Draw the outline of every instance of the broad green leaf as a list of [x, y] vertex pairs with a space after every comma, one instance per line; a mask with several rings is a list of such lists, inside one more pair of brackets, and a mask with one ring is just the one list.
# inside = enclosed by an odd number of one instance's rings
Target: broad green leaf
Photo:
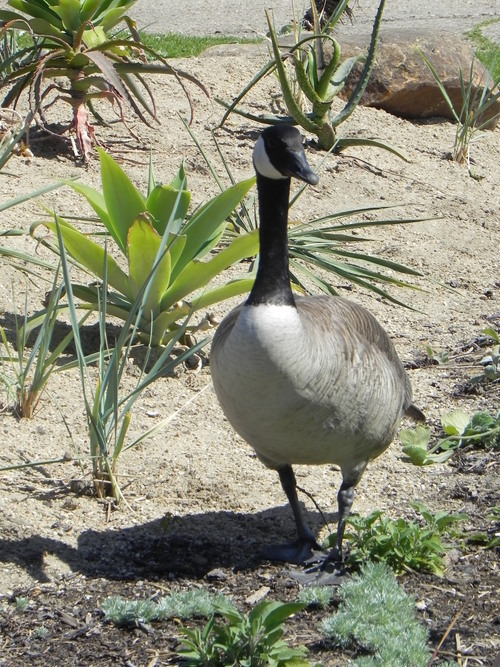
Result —
[[128, 8], [134, 4], [135, 0], [127, 3], [121, 7], [109, 10], [102, 14], [99, 18], [99, 24], [103, 27], [105, 31], [109, 31], [112, 28], [123, 19], [124, 15]]
[[217, 613], [223, 616], [232, 623], [235, 624], [241, 623], [244, 619], [244, 618], [235, 605], [228, 601], [222, 601], [216, 603], [214, 607]]
[[166, 229], [171, 217], [174, 223], [171, 230], [174, 234], [179, 231], [180, 225], [186, 216], [189, 206], [191, 197], [191, 193], [184, 189], [179, 196], [179, 190], [169, 185], [156, 185], [151, 192], [146, 203], [147, 209], [155, 219], [154, 226], [157, 232], [162, 236]]
[[151, 312], [153, 317], [160, 311], [161, 298], [168, 286], [170, 277], [171, 265], [170, 254], [167, 250], [157, 264], [153, 274], [151, 274], [156, 262], [162, 239], [154, 229], [150, 222], [143, 218], [138, 218], [129, 230], [128, 241], [129, 274], [135, 299], [141, 289], [150, 279], [144, 308], [145, 316], [149, 319]]
[[459, 436], [463, 434], [470, 421], [470, 416], [462, 410], [455, 410], [455, 411], [444, 414], [441, 419], [443, 430], [449, 435], [454, 435]]
[[23, 24], [25, 28], [26, 24], [26, 18], [13, 11], [2, 9], [0, 9], [0, 21], [7, 23], [14, 21], [20, 21], [22, 25], [13, 25], [12, 27], [18, 27], [22, 29]]
[[255, 255], [258, 250], [258, 229], [249, 233], [235, 238], [230, 245], [215, 255], [210, 261], [204, 262], [197, 260], [192, 260], [179, 275], [171, 286], [165, 293], [161, 302], [162, 311], [168, 308], [173, 304], [185, 298], [190, 294], [206, 286], [212, 278], [219, 274], [230, 266], [247, 257]]
[[82, 24], [79, 16], [80, 10], [80, 0], [59, 0], [57, 10], [60, 17], [66, 29], [71, 32], [77, 32]]
[[97, 11], [103, 0], [83, 0], [79, 13], [80, 18], [81, 22], [83, 22], [91, 19], [96, 11]]
[[196, 211], [189, 222], [183, 229], [183, 233], [187, 237], [184, 249], [173, 276], [174, 279], [180, 269], [193, 259], [202, 257], [214, 247], [224, 230], [226, 223], [225, 221], [255, 183], [255, 176], [234, 185], [219, 194]]
[[101, 221], [104, 225], [117, 244], [119, 246], [119, 240], [111, 224], [103, 194], [97, 190], [81, 183], [67, 182], [75, 191], [83, 195], [99, 217]]
[[56, 12], [51, 9], [48, 5], [38, 3], [28, 0], [9, 0], [9, 5], [15, 9], [16, 9], [31, 17], [44, 19], [50, 23], [63, 30], [63, 25], [61, 19]]
[[307, 605], [301, 602], [282, 603], [277, 601], [264, 601], [255, 606], [249, 616], [249, 620], [259, 617], [261, 618], [267, 631], [273, 629], [282, 624], [287, 618], [304, 609]]
[[346, 59], [330, 76], [326, 90], [322, 96], [325, 101], [332, 101], [341, 91], [344, 87], [345, 83], [355, 64], [360, 60], [360, 56], [354, 56]]
[[172, 332], [168, 334], [166, 339], [164, 338], [168, 329], [179, 320], [198, 310], [207, 308], [215, 304], [228, 299], [248, 293], [252, 288], [256, 274], [250, 274], [250, 277], [233, 280], [224, 285], [205, 290], [198, 296], [191, 297], [189, 302], [176, 302], [171, 309], [162, 311], [159, 316], [155, 318], [154, 325], [154, 334], [157, 339], [165, 341], [170, 337], [174, 335]]
[[96, 47], [104, 43], [107, 39], [106, 33], [101, 26], [97, 26], [87, 30], [85, 30], [83, 34], [83, 40], [87, 47], [92, 48]]
[[[64, 243], [66, 250], [77, 262], [102, 279], [104, 275], [105, 267], [104, 265], [107, 260], [107, 275], [109, 284], [123, 294], [130, 298], [130, 293], [128, 279], [126, 275], [120, 268], [112, 256], [106, 253], [105, 249], [101, 246], [89, 239], [66, 221], [56, 216]], [[49, 229], [57, 234], [57, 223], [47, 222], [42, 223]]]
[[188, 185], [187, 184], [187, 179], [183, 162], [179, 168], [177, 175], [174, 178], [170, 183], [171, 187], [177, 190], [183, 189], [187, 190]]
[[68, 43], [68, 37], [65, 33], [63, 27], [59, 28], [48, 20], [41, 18], [32, 18], [28, 22], [35, 35], [42, 36], [48, 36], [56, 38]]
[[177, 263], [179, 259], [182, 255], [187, 239], [186, 235], [180, 234], [170, 234], [168, 240], [167, 247], [169, 250], [171, 256], [171, 260], [172, 272], [175, 266], [177, 268]]
[[400, 439], [403, 446], [403, 451], [408, 447], [422, 449], [426, 454], [429, 441], [430, 441], [431, 429], [425, 426], [420, 425], [413, 429], [407, 428], [400, 431]]
[[128, 231], [136, 218], [146, 211], [146, 202], [141, 194], [118, 164], [104, 150], [97, 148], [100, 159], [103, 194], [109, 218], [109, 223], [113, 230], [113, 235], [122, 251], [126, 253]]
[[484, 411], [479, 411], [473, 415], [465, 430], [464, 435], [469, 435], [480, 434], [490, 430], [495, 427], [495, 420], [488, 412]]
[[408, 456], [411, 461], [414, 465], [424, 465], [426, 461], [427, 457], [427, 450], [419, 446], [413, 445], [405, 445], [402, 449], [403, 453]]
[[500, 343], [500, 332], [490, 327], [485, 329], [482, 332], [482, 334], [486, 335], [494, 339], [496, 343]]

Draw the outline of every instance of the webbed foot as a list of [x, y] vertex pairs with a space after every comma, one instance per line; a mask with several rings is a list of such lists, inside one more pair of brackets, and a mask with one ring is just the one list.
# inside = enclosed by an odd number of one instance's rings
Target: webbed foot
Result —
[[295, 571], [290, 573], [291, 577], [303, 586], [325, 586], [338, 585], [343, 582], [346, 576], [346, 571], [344, 561], [336, 548], [329, 553], [321, 552], [316, 559], [311, 558], [303, 562], [307, 566], [301, 571]]

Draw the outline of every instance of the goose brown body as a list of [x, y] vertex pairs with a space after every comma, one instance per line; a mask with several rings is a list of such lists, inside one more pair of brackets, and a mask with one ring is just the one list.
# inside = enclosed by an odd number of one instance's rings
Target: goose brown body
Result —
[[235, 430], [252, 446], [263, 463], [278, 472], [295, 518], [299, 540], [291, 546], [279, 546], [267, 552], [268, 557], [296, 562], [305, 561], [318, 546], [304, 519], [297, 495], [293, 464], [337, 464], [341, 468], [343, 480], [338, 494], [339, 516], [336, 547], [322, 563], [341, 562], [341, 551], [345, 522], [354, 499], [354, 491], [369, 461], [380, 455], [391, 443], [404, 411], [416, 418], [424, 417], [413, 404], [410, 381], [391, 340], [374, 316], [361, 306], [338, 296], [295, 297], [291, 289], [288, 262], [287, 215], [291, 175], [314, 185], [319, 180], [307, 163], [299, 131], [292, 127], [279, 126], [266, 129], [257, 142], [254, 152], [260, 215], [260, 254], [256, 280], [247, 301], [233, 310], [220, 324], [213, 340], [210, 361], [213, 382], [222, 409]]

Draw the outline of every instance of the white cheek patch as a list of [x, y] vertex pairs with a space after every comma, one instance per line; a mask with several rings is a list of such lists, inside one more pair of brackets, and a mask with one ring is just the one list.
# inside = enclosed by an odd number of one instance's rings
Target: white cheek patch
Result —
[[253, 156], [254, 167], [259, 174], [267, 178], [276, 180], [288, 178], [282, 174], [271, 164], [265, 148], [264, 140], [260, 136], [254, 147]]

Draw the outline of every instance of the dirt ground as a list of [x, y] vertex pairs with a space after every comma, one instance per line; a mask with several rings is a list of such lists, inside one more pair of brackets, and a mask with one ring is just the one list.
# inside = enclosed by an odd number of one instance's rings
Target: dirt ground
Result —
[[[82, 453], [85, 469], [75, 462], [0, 472], [0, 666], [7, 667], [26, 665], [161, 665], [176, 664], [175, 648], [179, 640], [178, 621], [122, 631], [105, 622], [100, 604], [116, 593], [135, 600], [200, 587], [230, 595], [246, 611], [253, 593], [263, 590], [269, 599], [295, 599], [298, 589], [287, 568], [260, 560], [259, 551], [264, 545], [293, 537], [295, 527], [275, 473], [265, 469], [224, 420], [211, 386], [208, 364], [198, 371], [179, 366], [174, 377], [160, 379], [144, 393], [132, 416], [131, 437], [181, 409], [162, 432], [119, 458], [119, 478], [127, 502], [118, 508], [98, 500], [91, 494], [88, 444], [79, 377], [75, 370], [54, 375], [33, 420], [18, 420], [0, 394], [0, 467]], [[415, 280], [420, 291], [390, 291], [410, 304], [414, 310], [394, 306], [341, 280], [334, 281], [339, 291], [369, 308], [390, 332], [411, 376], [415, 398], [437, 437], [442, 414], [454, 410], [499, 412], [499, 383], [470, 392], [468, 380], [479, 372], [479, 360], [488, 352], [480, 333], [487, 327], [500, 328], [499, 244], [500, 240], [500, 131], [487, 132], [471, 147], [472, 172], [449, 159], [455, 128], [446, 121], [409, 122], [376, 110], [360, 108], [340, 130], [344, 135], [379, 137], [408, 154], [408, 163], [381, 149], [357, 148], [327, 159], [321, 168], [319, 184], [301, 197], [292, 211], [292, 219], [306, 219], [355, 207], [397, 205], [383, 215], [390, 218], [427, 217], [426, 222], [377, 228], [359, 249], [405, 264], [425, 274]], [[492, 665], [500, 651], [500, 554], [463, 543], [455, 544], [444, 577], [410, 574], [401, 578], [402, 585], [417, 598], [419, 619], [429, 627], [432, 646], [436, 648], [453, 619], [455, 624], [440, 649], [440, 658], [460, 658], [462, 665]], [[414, 518], [411, 502], [418, 499], [431, 509], [467, 512], [466, 531], [483, 531], [492, 526], [487, 513], [500, 502], [498, 453], [470, 449], [457, 454], [446, 464], [417, 468], [406, 462], [397, 438], [389, 450], [369, 467], [359, 487], [353, 510], [364, 515], [378, 507], [392, 517]], [[145, 190], [150, 146], [158, 181], [170, 181], [184, 159], [195, 206], [217, 193], [217, 186], [179, 117], [188, 107], [174, 80], [156, 80], [153, 87], [162, 124], [152, 129], [134, 125], [141, 142], [128, 139], [122, 127], [97, 128], [97, 136], [120, 162], [136, 183]], [[230, 100], [265, 60], [264, 47], [221, 47], [178, 65], [199, 77], [211, 89], [211, 100], [191, 86], [196, 113], [193, 129], [227, 183], [210, 134], [221, 119], [221, 109], [213, 100], [217, 96]], [[14, 157], [0, 175], [0, 197], [4, 201], [62, 177], [77, 176], [85, 183], [99, 187], [98, 160], [93, 158], [87, 169], [76, 166], [69, 151], [46, 141], [32, 141], [33, 161]], [[26, 290], [30, 312], [39, 309], [49, 283], [24, 275], [3, 261], [0, 277], [0, 324], [12, 334], [14, 314], [22, 314]], [[235, 116], [215, 135], [236, 179], [252, 175], [251, 152], [259, 128]], [[288, 624], [287, 638], [311, 648], [311, 658], [325, 665], [346, 665], [351, 654], [331, 648], [317, 629], [324, 612], [303, 612]], [[335, 524], [339, 472], [327, 467], [297, 467], [298, 483], [313, 495], [330, 524]], [[4, 212], [0, 229], [23, 228], [44, 216], [38, 202], [31, 202]], [[62, 215], [86, 214], [81, 198], [65, 186], [42, 199]], [[3, 240], [10, 246], [51, 259], [50, 253], [25, 236]], [[278, 91], [271, 79], [249, 100], [253, 110], [265, 111], [265, 100]], [[323, 538], [329, 532], [309, 498], [302, 496], [312, 525]], [[451, 363], [441, 366], [429, 362], [427, 345], [435, 352], [448, 351]], [[131, 361], [126, 383], [134, 383], [139, 368]], [[318, 165], [323, 156], [309, 148], [310, 163]], [[30, 602], [23, 612], [14, 603], [20, 595]], [[234, 305], [227, 303], [214, 310], [219, 318]]]
[[[245, 36], [267, 33], [265, 10], [270, 9], [277, 26], [290, 22], [294, 9], [296, 16], [302, 17], [306, 8], [310, 6], [310, 0], [253, 0], [250, 4], [245, 0], [190, 0], [187, 11], [178, 11], [176, 0], [138, 0], [130, 12], [140, 28], [153, 32], [178, 32], [186, 34], [225, 34]], [[480, 22], [499, 17], [500, 3], [496, 0], [423, 0], [411, 3], [405, 0], [389, 0], [384, 8], [384, 21], [381, 31], [398, 29], [443, 30], [459, 33], [472, 28]], [[354, 23], [346, 22], [342, 29], [346, 35], [371, 34], [372, 21], [381, 0], [357, 0], [351, 3], [355, 18]]]

